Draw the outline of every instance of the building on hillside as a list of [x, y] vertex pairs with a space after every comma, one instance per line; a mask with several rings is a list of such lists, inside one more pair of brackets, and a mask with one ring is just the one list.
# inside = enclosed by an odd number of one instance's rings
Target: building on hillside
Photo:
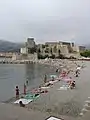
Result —
[[35, 43], [34, 38], [27, 38], [26, 47], [29, 48], [34, 48], [35, 47]]
[[13, 59], [16, 59], [16, 57], [22, 60], [37, 60], [37, 53], [35, 53], [36, 50], [34, 38], [28, 38], [26, 43], [25, 44], [25, 45], [22, 49], [21, 47], [20, 53], [21, 53], [19, 57], [18, 57], [15, 55], [14, 54]]
[[68, 46], [66, 45], [58, 45], [58, 50], [59, 52], [59, 49], [61, 54], [65, 55], [69, 54]]
[[58, 56], [61, 52], [61, 54], [65, 54], [64, 55], [69, 53], [67, 45], [62, 45], [58, 43], [60, 42], [46, 42], [45, 45], [40, 44], [38, 45], [38, 49], [39, 49], [41, 54], [46, 55], [47, 55], [51, 56], [52, 54], [56, 56]]
[[78, 46], [73, 43], [60, 41], [61, 42], [47, 42], [43, 45], [44, 44], [39, 44], [38, 46], [39, 52], [43, 55], [49, 55], [50, 56], [51, 54], [55, 54], [53, 55], [58, 56], [60, 53], [66, 56], [69, 54], [79, 54], [79, 46]]
[[34, 38], [29, 38], [28, 38], [26, 43], [25, 41], [25, 47], [23, 48], [21, 48], [20, 53], [23, 54], [29, 54], [34, 53], [35, 49], [35, 43]]
[[69, 53], [72, 53], [73, 51], [72, 47], [74, 47], [74, 43], [67, 42], [59, 41], [59, 44], [62, 45], [66, 45], [68, 49]]
[[32, 49], [34, 50], [35, 46], [35, 43], [34, 38], [28, 38], [26, 43], [27, 53], [30, 54]]
[[28, 51], [26, 47], [22, 48], [21, 47], [20, 53], [23, 54], [27, 54]]
[[[66, 55], [67, 54], [71, 51], [72, 53], [71, 43], [67, 42], [63, 42], [59, 41], [61, 42], [47, 42], [46, 44], [52, 48], [53, 54], [57, 54], [57, 56], [59, 52], [62, 54]], [[55, 49], [56, 49], [56, 50], [55, 51]]]
[[79, 47], [80, 46], [75, 45], [73, 47], [72, 45], [73, 53], [79, 53], [80, 52]]
[[79, 46], [79, 51], [82, 52], [86, 50], [86, 47], [84, 46]]
[[45, 45], [48, 46], [46, 45], [51, 46], [59, 44], [58, 42], [46, 42]]

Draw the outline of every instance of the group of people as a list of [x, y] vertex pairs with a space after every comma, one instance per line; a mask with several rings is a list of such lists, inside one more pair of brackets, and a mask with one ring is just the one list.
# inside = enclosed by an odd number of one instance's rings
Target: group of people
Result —
[[80, 71], [81, 70], [77, 68], [75, 74], [76, 77], [79, 77]]
[[[64, 79], [68, 79], [67, 82], [70, 88], [73, 89], [76, 87], [76, 82], [71, 78], [73, 77], [68, 77], [69, 72], [70, 74], [70, 69], [69, 71], [62, 71], [62, 74], [61, 72], [60, 77]], [[79, 72], [78, 68], [76, 71], [76, 78], [78, 76]]]
[[[16, 86], [16, 90], [15, 88], [16, 94], [16, 99], [19, 99], [20, 92], [19, 87], [20, 86]], [[25, 96], [26, 94], [28, 84], [28, 80], [27, 79], [26, 84], [24, 82], [24, 91], [23, 92]]]
[[71, 81], [69, 84], [70, 88], [73, 89], [77, 86], [76, 85], [75, 81]]

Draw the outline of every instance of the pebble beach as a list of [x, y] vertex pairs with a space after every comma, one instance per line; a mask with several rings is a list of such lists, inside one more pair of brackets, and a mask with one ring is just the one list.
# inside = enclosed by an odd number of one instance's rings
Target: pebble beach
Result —
[[[59, 71], [59, 72], [63, 70], [63, 69], [70, 70], [69, 77], [73, 77], [71, 78], [76, 81], [76, 88], [71, 90], [72, 89], [62, 90], [58, 89], [64, 84], [63, 81], [58, 81], [53, 84], [53, 85], [49, 87], [51, 88], [47, 88], [47, 93], [40, 94], [40, 96], [37, 100], [33, 101], [24, 108], [20, 108], [19, 106], [14, 104], [15, 98], [11, 99], [7, 102], [6, 103], [10, 105], [10, 104], [15, 107], [16, 105], [17, 109], [24, 109], [26, 111], [30, 112], [30, 110], [35, 112], [36, 114], [38, 111], [40, 115], [41, 113], [41, 117], [44, 113], [44, 115], [43, 119], [41, 118], [40, 118], [36, 120], [46, 120], [44, 119], [50, 116], [55, 116], [59, 118], [62, 118], [66, 120], [74, 120], [83, 119], [83, 117], [85, 117], [86, 114], [82, 114], [84, 115], [82, 116], [80, 116], [80, 113], [82, 113], [82, 110], [84, 107], [86, 99], [87, 101], [89, 96], [90, 98], [90, 88], [89, 86], [90, 82], [89, 77], [90, 79], [90, 72], [89, 74], [90, 66], [90, 62], [83, 61], [79, 61], [61, 60], [50, 60], [46, 59], [48, 60], [44, 60], [37, 62], [40, 64], [45, 64], [50, 66], [48, 67], [51, 67], [56, 70], [57, 68]], [[80, 74], [79, 77], [76, 78], [75, 75], [75, 71], [78, 65], [83, 66], [85, 66], [80, 70]], [[32, 120], [35, 120], [35, 118], [32, 118]], [[37, 118], [37, 115], [36, 116]]]

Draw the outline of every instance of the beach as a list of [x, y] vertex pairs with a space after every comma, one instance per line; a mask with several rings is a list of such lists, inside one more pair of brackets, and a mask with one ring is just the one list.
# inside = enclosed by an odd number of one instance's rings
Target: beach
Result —
[[[76, 120], [81, 119], [80, 112], [81, 114], [83, 107], [84, 109], [85, 101], [89, 99], [88, 98], [90, 95], [89, 90], [90, 92], [90, 79], [89, 81], [90, 76], [89, 72], [90, 68], [90, 63], [88, 62], [76, 61], [72, 61], [64, 60], [63, 64], [61, 64], [65, 67], [63, 68], [68, 67], [66, 68], [74, 71], [72, 72], [70, 72], [69, 77], [72, 77], [76, 82], [76, 88], [71, 90], [72, 89], [63, 90], [59, 90], [59, 89], [64, 83], [61, 81], [57, 81], [59, 82], [54, 83], [54, 85], [47, 89], [48, 91], [48, 93], [46, 93], [40, 94], [40, 97], [36, 100], [31, 102], [30, 104], [26, 105], [26, 108], [20, 108], [18, 105], [17, 109], [26, 109], [26, 111], [32, 111], [39, 112], [42, 117], [43, 113], [45, 116], [42, 118], [39, 119], [41, 120], [46, 120], [44, 119], [50, 116], [55, 116], [60, 118], [61, 117], [65, 119], [66, 120]], [[77, 65], [81, 65], [81, 67], [84, 63], [85, 67], [80, 70], [80, 74], [78, 78], [75, 77], [74, 73], [77, 66], [76, 65], [77, 62]], [[16, 100], [14, 99], [9, 101], [8, 100], [8, 104], [12, 104], [14, 106], [16, 105], [12, 103]], [[58, 65], [56, 61], [53, 63]], [[58, 60], [59, 65], [61, 66], [59, 62]], [[84, 113], [84, 115], [82, 117], [86, 115]], [[35, 118], [31, 119], [34, 120]], [[52, 67], [54, 67], [53, 65]]]
[[[78, 117], [80, 113], [82, 108], [83, 108], [84, 101], [86, 100], [89, 95], [89, 94], [88, 90], [89, 86], [88, 87], [86, 86], [85, 88], [84, 81], [86, 84], [86, 80], [84, 79], [83, 81], [83, 78], [87, 78], [86, 75], [87, 77], [87, 72], [86, 72], [88, 68], [85, 68], [81, 70], [81, 73], [79, 78], [74, 77], [73, 73], [72, 72], [70, 76], [72, 76], [75, 81], [76, 78], [76, 89], [72, 90], [68, 89], [70, 90], [58, 90], [62, 85], [63, 83], [61, 81], [56, 83], [49, 89], [48, 88], [49, 92], [47, 94], [43, 94], [37, 101], [33, 102], [29, 105], [29, 109], [30, 108], [37, 110], [45, 112], [43, 113], [48, 112], [56, 116], [58, 115], [69, 116], [74, 118]], [[86, 95], [85, 93], [86, 91]]]

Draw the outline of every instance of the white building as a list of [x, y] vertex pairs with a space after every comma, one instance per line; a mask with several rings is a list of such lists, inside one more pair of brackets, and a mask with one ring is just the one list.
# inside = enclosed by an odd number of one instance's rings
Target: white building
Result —
[[25, 47], [26, 48], [21, 48], [20, 53], [23, 54], [27, 54], [27, 48]]

